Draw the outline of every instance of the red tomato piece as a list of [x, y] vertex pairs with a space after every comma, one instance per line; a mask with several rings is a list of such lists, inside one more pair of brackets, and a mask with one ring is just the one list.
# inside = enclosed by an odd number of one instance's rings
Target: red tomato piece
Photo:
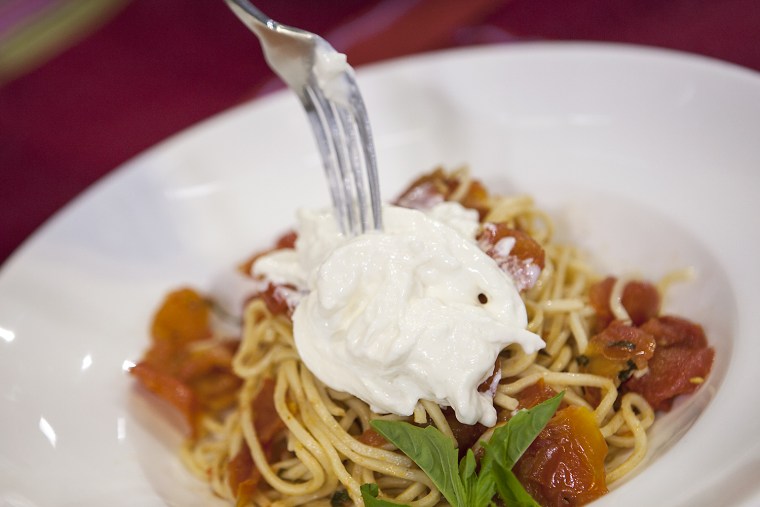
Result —
[[523, 231], [509, 227], [506, 223], [488, 223], [484, 225], [483, 232], [478, 236], [478, 240], [482, 247], [489, 255], [493, 257], [502, 255], [496, 248], [497, 243], [502, 239], [510, 237], [515, 240], [514, 245], [509, 252], [509, 256], [513, 256], [522, 261], [529, 261], [537, 265], [542, 269], [545, 267], [545, 254], [544, 250], [539, 243], [534, 240], [530, 235]]
[[[267, 457], [271, 458], [273, 450], [273, 441], [277, 435], [285, 426], [276, 411], [274, 400], [275, 381], [271, 378], [265, 378], [261, 388], [252, 402], [253, 422], [258, 438]], [[229, 483], [232, 490], [236, 492], [236, 497], [239, 505], [245, 505], [249, 503], [259, 484], [261, 477], [261, 473], [255, 466], [250, 454], [250, 449], [244, 441], [243, 445], [237, 455], [228, 463]]]
[[262, 298], [268, 309], [273, 315], [290, 315], [293, 309], [291, 309], [285, 294], [285, 291], [290, 290], [296, 290], [290, 286], [281, 286], [270, 283], [265, 291], [258, 296]]
[[689, 348], [703, 348], [707, 347], [707, 339], [703, 329], [701, 326], [681, 317], [671, 316], [666, 315], [658, 318], [653, 318], [640, 327], [641, 329], [653, 335], [657, 343], [658, 347], [664, 347], [681, 346]]
[[655, 353], [648, 363], [648, 372], [639, 378], [632, 378], [624, 384], [625, 390], [639, 393], [647, 400], [654, 410], [669, 411], [676, 396], [694, 392], [709, 375], [714, 357], [714, 350], [708, 346], [702, 327], [679, 317], [665, 316], [649, 320], [641, 329], [652, 334], [657, 343]]
[[[626, 310], [633, 324], [637, 326], [658, 315], [661, 303], [659, 293], [654, 285], [644, 281], [630, 281], [625, 285], [621, 298], [622, 305]], [[591, 286], [589, 294], [590, 302], [595, 311], [597, 318], [596, 329], [600, 331], [607, 327], [615, 318], [610, 308], [609, 301], [613, 287], [617, 280], [615, 277], [608, 277], [603, 280]]]
[[439, 168], [432, 172], [421, 176], [411, 183], [411, 184], [396, 200], [397, 205], [408, 208], [425, 210], [430, 208], [437, 204], [446, 200], [454, 189], [443, 170]]
[[[545, 384], [544, 380], [541, 378], [535, 383], [525, 388], [515, 395], [515, 397], [518, 401], [520, 408], [530, 409], [537, 405], [554, 397], [557, 393], [555, 390]], [[566, 405], [564, 400], [560, 406]]]
[[634, 370], [645, 368], [648, 360], [652, 358], [656, 347], [655, 339], [648, 333], [636, 327], [627, 325], [621, 321], [613, 321], [610, 325], [590, 339], [584, 355], [585, 360], [579, 365], [582, 372], [603, 376], [618, 381], [625, 381]]
[[[432, 207], [441, 202], [450, 200], [460, 184], [460, 180], [454, 175], [448, 175], [440, 167], [433, 171], [418, 178], [402, 193], [396, 201], [397, 205], [408, 208], [424, 210]], [[464, 207], [478, 211], [481, 220], [489, 212], [489, 195], [485, 187], [477, 180], [471, 180], [466, 193], [461, 197], [460, 202]]]
[[[530, 235], [523, 231], [511, 228], [505, 223], [485, 223], [482, 232], [478, 237], [478, 242], [480, 246], [499, 266], [505, 272], [510, 275], [518, 290], [527, 290], [535, 284], [541, 271], [545, 264], [545, 253], [540, 244], [533, 239]], [[511, 238], [515, 241], [509, 250], [501, 246], [500, 241]]]
[[537, 502], [543, 506], [574, 506], [586, 504], [605, 494], [607, 490], [604, 463], [608, 450], [606, 442], [598, 428], [593, 412], [585, 407], [577, 406], [570, 406], [558, 411], [514, 466], [513, 470], [520, 481]]
[[375, 430], [373, 428], [369, 428], [357, 437], [356, 436], [357, 440], [366, 445], [374, 447], [380, 447], [388, 443], [386, 439]]
[[177, 346], [210, 337], [210, 306], [201, 295], [191, 289], [184, 288], [174, 291], [168, 294], [154, 317], [151, 328], [151, 335], [155, 342], [165, 341]]
[[134, 375], [144, 387], [162, 399], [168, 402], [180, 412], [195, 433], [195, 425], [199, 408], [197, 398], [188, 385], [180, 381], [169, 374], [146, 362], [141, 362], [130, 369], [130, 374]]
[[198, 436], [200, 414], [213, 413], [226, 409], [234, 403], [236, 392], [242, 381], [231, 371], [231, 362], [238, 345], [236, 340], [219, 341], [211, 339], [210, 321], [211, 317], [210, 306], [201, 295], [190, 289], [180, 289], [167, 295], [155, 316], [151, 326], [152, 344], [142, 360], [129, 371], [143, 386], [178, 409], [190, 425], [193, 438]]

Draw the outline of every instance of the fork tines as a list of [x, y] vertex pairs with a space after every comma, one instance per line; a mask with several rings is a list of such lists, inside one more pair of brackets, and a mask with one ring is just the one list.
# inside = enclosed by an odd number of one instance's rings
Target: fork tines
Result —
[[345, 235], [355, 235], [372, 230], [380, 230], [382, 226], [381, 208], [375, 154], [365, 106], [352, 76], [345, 74], [349, 93], [337, 100], [329, 98], [321, 88], [310, 83], [302, 96], [302, 101], [312, 125], [323, 162], [334, 207], [341, 230]]

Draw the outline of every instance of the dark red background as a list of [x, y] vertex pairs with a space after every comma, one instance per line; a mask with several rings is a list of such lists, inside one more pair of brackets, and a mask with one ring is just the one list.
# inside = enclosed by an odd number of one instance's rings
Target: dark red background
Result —
[[[131, 157], [181, 129], [277, 86], [261, 55], [257, 40], [229, 11], [223, 1], [133, 0], [116, 18], [42, 66], [0, 88], [0, 262], [52, 214], [96, 180]], [[285, 1], [261, 0], [255, 3], [276, 20], [320, 33], [347, 55], [354, 66], [395, 56], [449, 47], [489, 43], [518, 43], [524, 40], [596, 40], [652, 45], [703, 54], [760, 70], [760, 3], [756, 0], [376, 0]]]

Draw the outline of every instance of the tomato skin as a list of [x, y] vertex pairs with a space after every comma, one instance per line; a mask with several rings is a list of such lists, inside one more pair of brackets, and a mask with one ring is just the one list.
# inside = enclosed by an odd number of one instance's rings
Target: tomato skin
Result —
[[284, 315], [291, 316], [294, 309], [291, 308], [283, 291], [292, 290], [296, 290], [291, 286], [276, 285], [272, 283], [269, 283], [266, 290], [259, 295], [266, 305], [269, 312], [275, 315]]
[[[543, 402], [548, 400], [557, 394], [557, 391], [546, 385], [544, 379], [540, 378], [537, 382], [526, 387], [514, 396], [518, 401], [520, 408], [530, 409]], [[564, 400], [559, 407], [563, 408], [567, 406], [566, 402]]]
[[213, 340], [211, 330], [211, 307], [202, 295], [192, 289], [184, 288], [169, 293], [156, 313], [151, 326], [152, 344], [141, 361], [129, 370], [144, 387], [177, 408], [187, 421], [193, 437], [199, 436], [199, 425], [201, 413], [215, 413], [223, 410], [234, 404], [241, 381], [232, 371], [231, 362], [238, 345], [238, 340]]
[[[655, 286], [645, 281], [632, 280], [626, 283], [621, 296], [621, 302], [634, 325], [639, 326], [648, 320], [657, 316], [661, 305], [660, 295]], [[613, 277], [608, 277], [591, 286], [589, 292], [589, 302], [594, 309], [597, 317], [596, 330], [601, 331], [607, 327], [615, 318], [609, 305], [611, 294], [617, 278]]]
[[604, 463], [608, 450], [606, 442], [598, 428], [593, 411], [581, 406], [570, 406], [558, 411], [512, 469], [522, 484], [538, 503], [545, 507], [576, 506], [586, 504], [607, 493]]
[[[286, 427], [276, 410], [274, 400], [275, 380], [270, 377], [266, 377], [259, 391], [253, 400], [251, 405], [254, 427], [265, 454], [270, 460], [273, 453], [273, 441], [277, 434]], [[250, 449], [244, 440], [239, 452], [228, 462], [228, 479], [230, 487], [235, 493], [238, 505], [247, 505], [257, 490], [262, 476], [252, 459]]]
[[489, 223], [484, 226], [483, 232], [479, 235], [478, 240], [482, 248], [486, 251], [489, 256], [498, 257], [494, 250], [497, 243], [504, 238], [510, 237], [515, 240], [514, 245], [508, 255], [515, 257], [521, 261], [529, 261], [535, 264], [542, 270], [545, 265], [545, 252], [542, 246], [533, 239], [530, 235], [523, 231], [512, 228], [506, 223]]
[[655, 411], [667, 411], [671, 409], [674, 400], [677, 396], [694, 392], [710, 373], [714, 357], [714, 349], [707, 346], [707, 341], [702, 327], [683, 318], [671, 316], [662, 316], [648, 321], [640, 328], [653, 336], [657, 344], [655, 353], [648, 363], [648, 373], [638, 378], [632, 378], [623, 384], [623, 390], [636, 392], [642, 395]]
[[[447, 174], [441, 167], [421, 176], [411, 183], [409, 187], [396, 199], [395, 204], [399, 206], [413, 209], [426, 210], [442, 202], [450, 200], [453, 194], [460, 185], [460, 180], [456, 174]], [[483, 184], [477, 180], [472, 179], [465, 195], [461, 197], [460, 202], [464, 207], [478, 211], [480, 221], [485, 217], [490, 209], [489, 204], [489, 193]]]
[[634, 325], [640, 325], [659, 314], [661, 303], [659, 292], [655, 286], [647, 282], [634, 280], [627, 283], [624, 288], [621, 302], [628, 313]]
[[586, 360], [579, 371], [604, 376], [613, 380], [616, 384], [627, 379], [634, 369], [644, 369], [655, 352], [656, 346], [655, 339], [648, 333], [636, 327], [627, 325], [621, 321], [614, 321], [602, 331], [591, 338], [584, 354]]
[[693, 349], [706, 348], [708, 344], [706, 336], [701, 326], [683, 318], [670, 315], [665, 315], [651, 319], [640, 328], [654, 336], [658, 347], [670, 348], [671, 347], [683, 347]]
[[[545, 265], [545, 252], [542, 246], [526, 232], [512, 228], [506, 222], [486, 222], [477, 238], [480, 248], [495, 261], [501, 270], [509, 274], [519, 291], [531, 289], [538, 280], [538, 275]], [[511, 237], [513, 241], [511, 248], [507, 251], [499, 246], [500, 241]]]
[[151, 336], [155, 342], [167, 342], [172, 346], [179, 346], [206, 338], [210, 336], [210, 306], [198, 292], [188, 288], [184, 288], [169, 293], [155, 315], [151, 327]]
[[472, 180], [467, 192], [460, 202], [464, 207], [476, 210], [479, 214], [479, 219], [483, 220], [490, 210], [489, 203], [489, 195], [487, 190], [484, 185], [477, 180]]

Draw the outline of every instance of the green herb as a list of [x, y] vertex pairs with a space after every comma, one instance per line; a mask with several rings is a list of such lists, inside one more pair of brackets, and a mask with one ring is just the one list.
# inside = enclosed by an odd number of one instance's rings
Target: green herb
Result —
[[379, 491], [377, 484], [371, 483], [373, 484], [363, 484], [360, 488], [365, 507], [396, 507], [398, 504], [377, 498]]
[[589, 358], [587, 356], [583, 355], [580, 355], [576, 356], [576, 362], [577, 362], [579, 366], [587, 366], [589, 362]]
[[[512, 467], [545, 426], [558, 407], [563, 395], [561, 393], [531, 409], [518, 411], [506, 424], [495, 429], [489, 442], [482, 442], [485, 453], [478, 473], [474, 453], [470, 449], [461, 462], [457, 463], [458, 454], [451, 439], [432, 426], [422, 428], [398, 421], [376, 420], [372, 422], [373, 428], [408, 456], [427, 474], [449, 503], [454, 507], [487, 507], [496, 493], [510, 505], [538, 507], [536, 503], [525, 490], [511, 471]], [[396, 505], [390, 502], [377, 500], [377, 485], [363, 485], [362, 495], [366, 505], [382, 507]]]
[[347, 491], [342, 489], [335, 492], [331, 498], [331, 507], [342, 507], [350, 502], [350, 497]]
[[500, 463], [506, 470], [511, 468], [535, 439], [554, 414], [562, 398], [564, 393], [560, 393], [549, 400], [537, 405], [531, 409], [518, 411], [507, 424], [496, 428], [491, 439], [487, 443], [483, 442], [486, 452], [483, 461], [483, 467], [487, 468], [493, 463]]
[[523, 487], [514, 473], [511, 470], [499, 469], [495, 472], [496, 480], [496, 488], [498, 493], [504, 504], [510, 507], [541, 507]]
[[457, 464], [458, 453], [452, 440], [432, 425], [422, 428], [404, 422], [376, 420], [372, 422], [373, 428], [391, 442], [414, 461], [428, 476], [448, 501], [453, 505], [465, 505], [466, 495]]
[[630, 341], [624, 340], [620, 340], [619, 341], [611, 342], [606, 346], [610, 347], [620, 348], [631, 351], [636, 351], [636, 344]]
[[618, 377], [621, 382], [624, 382], [630, 378], [636, 369], [636, 365], [633, 361], [629, 359], [626, 364], [626, 369], [622, 370], [618, 373]]

